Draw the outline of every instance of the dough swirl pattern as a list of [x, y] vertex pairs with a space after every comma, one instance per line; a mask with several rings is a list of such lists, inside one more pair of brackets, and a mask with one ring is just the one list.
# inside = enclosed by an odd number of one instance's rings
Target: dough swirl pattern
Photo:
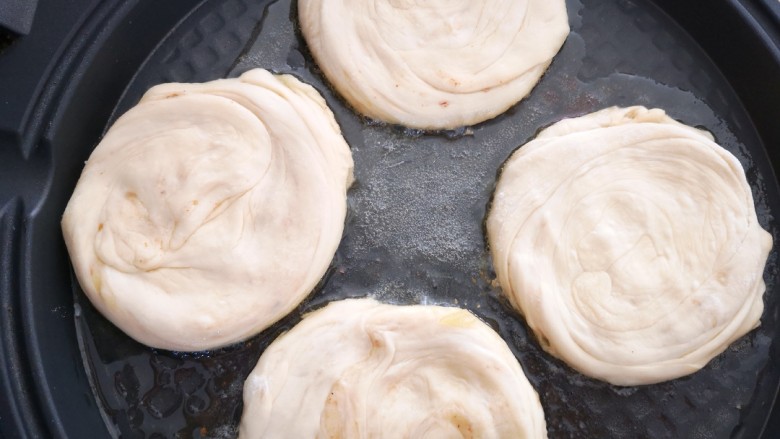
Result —
[[372, 118], [413, 128], [432, 129], [449, 129], [474, 124], [495, 117], [526, 96], [542, 76], [569, 33], [568, 17], [564, 0], [493, 0], [483, 1], [461, 0], [439, 0], [420, 2], [409, 0], [299, 0], [298, 7], [302, 33], [318, 65], [332, 84], [357, 111]]
[[352, 180], [352, 156], [329, 109], [317, 91], [290, 76], [277, 76], [258, 68], [235, 78], [199, 84], [164, 84], [151, 88], [138, 104], [115, 122], [90, 157], [65, 212], [61, 225], [75, 271], [85, 294], [108, 319], [133, 338], [152, 347], [183, 351], [210, 349], [234, 343], [259, 332], [292, 310], [313, 288], [325, 272], [341, 239], [346, 211], [346, 191]]
[[407, 438], [411, 437], [546, 438], [544, 415], [537, 395], [527, 380], [518, 362], [505, 343], [494, 331], [466, 310], [436, 306], [397, 306], [381, 304], [371, 299], [353, 299], [333, 303], [304, 317], [302, 321], [268, 347], [244, 384], [244, 408], [239, 435], [243, 439], [266, 438]]
[[679, 377], [700, 369], [728, 345], [758, 325], [763, 309], [763, 270], [773, 240], [758, 224], [750, 188], [738, 159], [714, 142], [709, 133], [680, 124], [658, 109], [612, 108], [552, 125], [512, 155], [499, 178], [486, 228], [499, 284], [539, 338], [544, 348], [582, 373], [619, 385], [649, 384]]

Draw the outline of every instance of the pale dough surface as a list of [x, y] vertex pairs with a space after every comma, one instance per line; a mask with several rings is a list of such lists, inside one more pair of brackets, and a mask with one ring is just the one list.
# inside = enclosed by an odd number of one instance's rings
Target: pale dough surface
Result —
[[352, 299], [333, 303], [304, 317], [302, 321], [268, 347], [244, 384], [244, 406], [239, 435], [240, 439], [325, 438], [543, 438], [547, 435], [544, 415], [538, 396], [527, 380], [515, 357], [497, 333], [466, 310], [439, 306], [398, 306], [381, 304], [371, 299]]
[[164, 84], [151, 88], [138, 104], [115, 122], [88, 160], [62, 219], [63, 233], [78, 280], [92, 303], [111, 321], [134, 339], [153, 347], [179, 351], [195, 351], [223, 346], [252, 336], [287, 314], [310, 292], [324, 274], [341, 239], [346, 211], [346, 191], [352, 180], [352, 155], [325, 100], [311, 87], [290, 76], [276, 76], [257, 68], [239, 77], [200, 84]]
[[570, 33], [565, 0], [436, 0], [421, 2], [410, 0], [298, 0], [298, 8], [302, 33], [318, 65], [339, 93], [359, 112], [372, 118], [413, 128], [432, 129], [449, 129], [474, 124], [495, 117], [525, 97], [539, 80]]
[[763, 310], [764, 266], [773, 242], [770, 234], [758, 224], [750, 188], [739, 160], [714, 142], [711, 134], [678, 123], [658, 109], [613, 107], [581, 117], [564, 120], [546, 129], [510, 157], [501, 173], [487, 221], [488, 238], [500, 287], [540, 339], [544, 348], [582, 373], [618, 385], [651, 384], [696, 372], [740, 337], [758, 325]]

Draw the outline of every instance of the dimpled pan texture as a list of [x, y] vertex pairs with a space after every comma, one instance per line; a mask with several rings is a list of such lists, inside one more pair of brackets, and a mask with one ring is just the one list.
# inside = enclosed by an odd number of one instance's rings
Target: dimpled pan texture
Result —
[[[530, 96], [496, 118], [456, 133], [437, 135], [371, 122], [355, 113], [333, 89], [312, 57], [300, 30], [297, 0], [210, 0], [197, 9], [166, 38], [138, 71], [115, 110], [118, 115], [135, 105], [150, 86], [165, 82], [200, 82], [226, 76], [237, 76], [257, 66], [292, 74], [314, 87], [325, 97], [353, 151], [356, 182], [348, 193], [349, 207], [344, 237], [325, 279], [296, 310], [254, 338], [216, 351], [185, 355], [152, 349], [132, 341], [98, 314], [74, 284], [86, 368], [94, 379], [96, 400], [103, 406], [109, 427], [128, 437], [236, 438], [242, 408], [243, 384], [266, 347], [306, 315], [332, 301], [368, 295], [386, 303], [449, 305], [468, 309], [496, 330], [510, 347], [542, 400], [549, 437], [574, 438], [757, 437], [773, 399], [778, 380], [770, 353], [778, 329], [777, 252], [771, 252], [766, 269], [765, 311], [760, 326], [735, 342], [695, 374], [653, 385], [620, 387], [582, 375], [542, 349], [536, 338], [497, 286], [483, 225], [501, 166], [519, 147], [535, 137], [539, 130], [558, 121], [615, 106], [661, 108], [672, 118], [713, 133], [717, 143], [739, 158], [752, 189], [759, 222], [778, 239], [778, 190], [764, 147], [749, 116], [732, 87], [697, 42], [655, 1], [566, 0], [571, 33]], [[86, 147], [72, 152], [85, 161], [91, 149]], [[239, 35], [241, 44], [226, 44]]]

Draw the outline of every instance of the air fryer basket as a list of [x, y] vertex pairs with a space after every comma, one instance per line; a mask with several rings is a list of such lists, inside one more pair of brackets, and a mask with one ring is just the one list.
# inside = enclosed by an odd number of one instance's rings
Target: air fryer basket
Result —
[[[72, 57], [70, 75], [41, 115], [41, 137], [20, 142], [19, 153], [0, 152], [21, 164], [13, 176], [0, 181], [18, 190], [0, 210], [0, 258], [13, 269], [0, 286], [9, 318], [3, 321], [6, 382], [13, 367], [22, 368], [18, 384], [7, 384], [18, 402], [8, 401], [12, 420], [29, 413], [28, 436], [96, 437], [98, 430], [123, 437], [234, 437], [240, 416], [242, 382], [266, 346], [309, 311], [341, 298], [371, 296], [393, 303], [433, 303], [466, 307], [494, 327], [509, 344], [541, 398], [551, 437], [759, 437], [769, 417], [780, 379], [777, 346], [779, 300], [777, 251], [771, 253], [765, 274], [767, 289], [762, 326], [741, 339], [697, 374], [662, 384], [621, 388], [586, 378], [544, 352], [496, 287], [482, 226], [498, 170], [510, 154], [542, 128], [562, 118], [579, 115], [611, 105], [661, 107], [677, 120], [707, 129], [744, 164], [762, 224], [778, 242], [780, 201], [773, 165], [780, 157], [780, 129], [774, 121], [780, 113], [780, 58], [774, 38], [779, 27], [757, 2], [715, 1], [704, 11], [669, 0], [567, 0], [572, 32], [550, 68], [528, 98], [494, 120], [453, 132], [427, 133], [371, 122], [355, 114], [330, 88], [308, 52], [297, 26], [295, 1], [207, 0], [194, 5], [178, 0], [157, 11], [154, 0], [141, 0], [96, 8], [84, 26], [94, 21], [94, 43], [84, 43], [81, 57]], [[154, 350], [133, 341], [99, 315], [87, 301], [71, 273], [57, 223], [87, 157], [110, 122], [136, 103], [145, 90], [156, 83], [203, 81], [237, 75], [255, 66], [292, 74], [317, 87], [331, 106], [353, 151], [357, 181], [349, 193], [349, 210], [344, 238], [328, 273], [314, 292], [292, 314], [253, 339], [217, 351], [188, 354]], [[780, 434], [772, 424], [763, 437]], [[727, 38], [715, 22], [732, 32]]]

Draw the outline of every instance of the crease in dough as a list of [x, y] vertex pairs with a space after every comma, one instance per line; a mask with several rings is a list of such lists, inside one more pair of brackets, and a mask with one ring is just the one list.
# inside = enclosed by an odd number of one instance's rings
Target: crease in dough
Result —
[[437, 306], [398, 306], [381, 304], [372, 299], [351, 299], [331, 303], [305, 316], [302, 321], [268, 347], [244, 384], [244, 407], [239, 434], [242, 439], [267, 438], [405, 438], [411, 437], [520, 438], [546, 438], [546, 426], [540, 401], [506, 343], [488, 326], [464, 309]]
[[561, 121], [541, 131], [538, 136], [515, 152], [503, 167], [486, 224], [488, 239], [499, 284], [515, 308], [520, 311], [547, 351], [584, 374], [618, 385], [649, 384], [677, 378], [699, 370], [737, 339], [759, 325], [766, 288], [762, 276], [773, 238], [758, 224], [751, 191], [740, 163], [733, 155], [714, 142], [711, 133], [676, 122], [659, 109], [636, 108], [613, 107], [581, 117]]
[[352, 182], [353, 160], [331, 111], [316, 90], [289, 75], [277, 76], [257, 68], [238, 77], [199, 84], [161, 84], [150, 89], [137, 105], [117, 120], [89, 158], [63, 216], [62, 229], [73, 266], [83, 290], [98, 310], [128, 335], [151, 347], [180, 351], [209, 350], [237, 342], [258, 333], [288, 313], [312, 290], [325, 272], [340, 241], [346, 213], [346, 191]]

